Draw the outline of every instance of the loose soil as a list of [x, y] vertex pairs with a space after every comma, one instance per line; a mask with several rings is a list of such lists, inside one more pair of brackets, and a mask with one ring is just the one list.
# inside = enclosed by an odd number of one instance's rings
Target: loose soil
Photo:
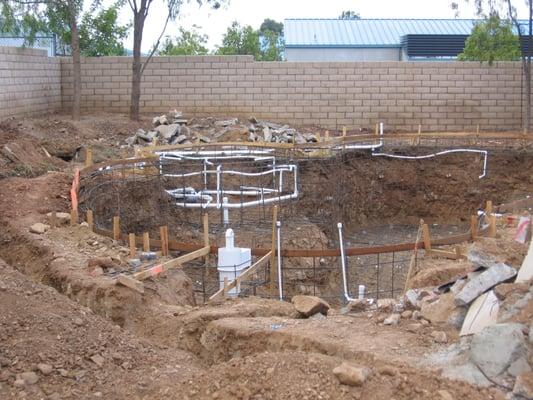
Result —
[[[115, 284], [113, 273], [130, 272], [125, 244], [97, 235], [82, 225], [53, 227], [42, 235], [30, 233], [28, 227], [37, 222], [47, 222], [46, 214], [53, 211], [70, 211], [69, 193], [73, 168], [81, 165], [87, 145], [94, 147], [96, 161], [123, 156], [122, 140], [139, 128], [149, 126], [149, 118], [133, 124], [123, 116], [85, 116], [78, 123], [59, 115], [40, 118], [12, 119], [0, 123], [0, 227], [0, 399], [171, 399], [425, 399], [446, 398], [501, 399], [503, 395], [495, 389], [483, 389], [441, 378], [439, 369], [422, 364], [427, 355], [443, 347], [429, 339], [433, 326], [412, 327], [413, 321], [401, 319], [399, 326], [387, 327], [380, 323], [386, 315], [375, 312], [343, 315], [335, 311], [324, 317], [301, 320], [290, 303], [251, 297], [204, 305], [197, 302], [193, 292], [195, 282], [180, 268], [146, 281], [144, 294]], [[460, 224], [490, 197], [495, 204], [531, 193], [533, 161], [530, 153], [497, 153], [489, 162], [489, 178], [478, 181], [480, 159], [456, 156], [429, 163], [376, 159], [360, 154], [323, 164], [302, 163], [302, 198], [291, 205], [291, 216], [301, 218], [301, 224], [287, 224], [282, 246], [298, 248], [322, 248], [336, 245], [334, 233], [326, 228], [342, 218], [347, 222], [347, 241], [377, 243], [399, 240], [386, 224], [381, 229], [368, 228], [369, 235], [361, 235], [361, 227], [391, 222], [417, 226], [420, 216], [431, 222]], [[177, 222], [184, 216], [183, 211], [173, 211], [157, 185], [126, 188], [121, 205], [123, 225], [130, 232], [157, 231], [158, 226], [166, 221], [174, 237], [186, 241], [201, 241], [199, 220], [191, 217], [186, 224]], [[331, 371], [343, 361], [370, 368], [373, 374], [361, 388], [341, 385]], [[237, 236], [243, 244], [260, 243], [268, 248], [270, 239], [269, 213], [265, 213], [265, 223], [244, 224]], [[96, 213], [98, 225], [109, 227], [108, 217], [114, 215], [111, 195], [104, 190]], [[479, 242], [485, 247], [501, 248], [508, 262], [520, 262], [520, 253], [506, 242]], [[114, 270], [95, 275], [89, 263], [96, 257], [112, 260]], [[313, 262], [306, 259], [286, 263], [292, 279], [298, 281], [299, 267]], [[38, 375], [37, 383], [20, 385], [20, 374], [32, 371]], [[335, 207], [331, 205], [334, 184], [344, 187]], [[513, 317], [521, 322], [531, 317], [529, 305]], [[325, 284], [338, 281], [338, 270], [324, 279]], [[211, 231], [211, 241], [218, 244], [221, 230]], [[412, 227], [403, 231], [400, 242], [412, 233]], [[438, 279], [422, 277], [424, 284], [434, 284]], [[447, 333], [451, 341], [458, 340], [452, 331]], [[134, 210], [141, 210], [139, 219], [132, 217]], [[326, 267], [338, 261], [322, 260]], [[334, 168], [343, 164], [341, 176]], [[303, 288], [293, 285], [294, 294]]]

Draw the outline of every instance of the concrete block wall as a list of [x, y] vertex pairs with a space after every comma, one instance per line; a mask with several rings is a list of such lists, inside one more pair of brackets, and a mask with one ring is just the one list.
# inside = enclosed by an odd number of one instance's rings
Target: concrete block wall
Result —
[[6, 47], [0, 47], [0, 119], [11, 116], [36, 115], [58, 111], [62, 108], [61, 93], [61, 70], [60, 59], [47, 57], [47, 51], [26, 48]]
[[[521, 67], [519, 63], [496, 63], [492, 66], [461, 62], [380, 62], [360, 63], [254, 62], [251, 56], [184, 56], [180, 57], [154, 57], [145, 71], [142, 84], [141, 109], [143, 113], [164, 112], [175, 108], [191, 115], [219, 114], [263, 118], [299, 125], [314, 125], [334, 129], [346, 126], [350, 129], [371, 128], [380, 120], [390, 129], [401, 131], [415, 131], [421, 123], [424, 131], [473, 131], [479, 124], [481, 130], [519, 130], [521, 125]], [[86, 112], [98, 111], [128, 112], [130, 99], [131, 59], [126, 57], [83, 58], [82, 106]], [[67, 108], [71, 101], [72, 71], [70, 60], [62, 59], [62, 73], [63, 107]]]

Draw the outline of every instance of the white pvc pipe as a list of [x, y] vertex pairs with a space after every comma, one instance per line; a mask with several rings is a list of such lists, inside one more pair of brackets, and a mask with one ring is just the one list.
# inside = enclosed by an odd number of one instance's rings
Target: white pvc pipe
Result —
[[282, 301], [283, 299], [283, 289], [282, 276], [281, 255], [281, 222], [277, 220], [276, 224], [277, 230], [277, 254], [278, 280], [279, 296], [279, 300]]
[[486, 150], [468, 149], [450, 149], [452, 150], [447, 150], [439, 152], [421, 156], [408, 156], [391, 154], [381, 153], [373, 153], [372, 156], [382, 156], [391, 158], [404, 159], [425, 159], [432, 158], [437, 156], [451, 153], [466, 152], [483, 154], [484, 156], [483, 169], [482, 174], [477, 178], [481, 179], [486, 176], [488, 153]]
[[343, 241], [342, 228], [342, 223], [339, 222], [337, 225], [339, 236], [339, 241], [341, 256], [341, 263], [343, 283], [344, 295], [345, 299], [350, 302], [355, 300], [354, 298], [350, 297], [348, 290], [347, 277], [345, 261], [345, 257]]
[[227, 197], [223, 197], [223, 221], [224, 225], [228, 225], [229, 223], [229, 211], [227, 207], [228, 202], [228, 198]]

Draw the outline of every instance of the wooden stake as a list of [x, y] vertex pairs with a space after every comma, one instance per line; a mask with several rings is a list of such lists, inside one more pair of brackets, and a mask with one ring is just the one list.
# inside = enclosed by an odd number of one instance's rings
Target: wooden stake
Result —
[[150, 241], [149, 234], [148, 232], [144, 232], [143, 235], [143, 251], [145, 252], [149, 252], [150, 250]]
[[160, 228], [161, 246], [162, 256], [166, 256], [169, 254], [168, 243], [168, 227], [166, 226], [161, 226]]
[[317, 139], [317, 141], [319, 144], [322, 140], [321, 139], [321, 134], [319, 131], [316, 135]]
[[223, 293], [225, 298], [227, 295], [228, 289], [227, 289], [229, 281], [228, 283], [228, 277], [226, 276], [224, 277], [223, 288]]
[[[209, 236], [209, 225], [208, 214], [206, 211], [203, 215], [203, 233], [204, 247], [210, 247]], [[209, 254], [207, 254], [204, 258], [204, 262], [207, 264], [209, 261]]]
[[472, 215], [470, 220], [471, 230], [471, 238], [473, 241], [477, 238], [478, 234], [478, 221], [476, 216], [474, 215]]
[[493, 207], [491, 199], [486, 202], [486, 207], [485, 212], [487, 216], [491, 215], [493, 211]]
[[423, 239], [424, 243], [424, 248], [427, 252], [427, 250], [431, 250], [431, 243], [429, 229], [428, 225], [424, 223], [422, 226]]
[[87, 210], [86, 216], [87, 222], [91, 231], [95, 230], [94, 229], [94, 218], [93, 211], [89, 209], [90, 210]]
[[72, 209], [71, 212], [70, 225], [73, 226], [78, 224], [78, 210], [74, 209]]
[[346, 126], [343, 126], [342, 131], [342, 136], [345, 137], [346, 137], [347, 133], [347, 129]]
[[496, 216], [493, 214], [492, 214], [488, 216], [489, 222], [489, 229], [488, 236], [491, 238], [495, 238], [496, 236]]
[[93, 165], [93, 150], [92, 146], [88, 146], [90, 147], [87, 147], [86, 152], [85, 167], [88, 167]]
[[330, 140], [330, 137], [329, 130], [326, 130], [325, 133], [325, 140], [328, 141]]
[[417, 257], [418, 249], [418, 244], [420, 241], [422, 235], [423, 221], [424, 220], [420, 220], [420, 222], [415, 243], [415, 246], [411, 258], [408, 270], [404, 287], [404, 292], [403, 292], [404, 296], [408, 289], [409, 282], [414, 268]]
[[53, 211], [51, 214], [50, 223], [52, 227], [57, 227], [58, 223], [57, 222], [57, 218], [56, 211]]
[[117, 241], [120, 239], [120, 217], [118, 216], [114, 216], [113, 219], [113, 239]]
[[276, 251], [277, 247], [276, 232], [276, 224], [278, 216], [278, 207], [276, 204], [273, 208], [272, 231], [272, 248], [270, 262], [270, 294], [273, 298], [276, 294], [276, 288], [275, 284], [277, 275], [275, 266], [276, 264], [276, 258], [277, 256]]
[[419, 144], [420, 146], [421, 132], [421, 124], [419, 124], [418, 127], [418, 136], [416, 142], [417, 147]]
[[135, 258], [136, 254], [136, 240], [135, 233], [129, 233], [128, 237], [129, 239], [130, 258]]

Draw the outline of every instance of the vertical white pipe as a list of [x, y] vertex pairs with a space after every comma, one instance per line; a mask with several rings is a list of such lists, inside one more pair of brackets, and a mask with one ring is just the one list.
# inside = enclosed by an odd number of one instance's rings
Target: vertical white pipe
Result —
[[229, 223], [229, 210], [227, 206], [228, 202], [228, 198], [227, 197], [223, 197], [223, 221], [224, 225], [228, 225]]
[[234, 233], [232, 229], [231, 228], [226, 230], [225, 237], [226, 242], [225, 247], [228, 248], [233, 248], [234, 246]]
[[341, 263], [343, 283], [344, 295], [347, 301], [354, 301], [355, 299], [350, 297], [348, 292], [347, 277], [345, 261], [345, 255], [344, 250], [342, 230], [343, 226], [340, 222], [337, 224], [339, 236], [339, 241], [341, 256]]
[[277, 220], [276, 224], [277, 230], [277, 251], [278, 277], [279, 299], [281, 302], [283, 299], [283, 289], [282, 276], [281, 255], [281, 222]]
[[365, 298], [365, 285], [359, 285], [358, 299], [359, 298], [361, 300]]
[[221, 185], [220, 178], [221, 180], [221, 165], [218, 165], [217, 168], [216, 172], [217, 174], [217, 196], [216, 207], [219, 208], [221, 207], [220, 199]]

